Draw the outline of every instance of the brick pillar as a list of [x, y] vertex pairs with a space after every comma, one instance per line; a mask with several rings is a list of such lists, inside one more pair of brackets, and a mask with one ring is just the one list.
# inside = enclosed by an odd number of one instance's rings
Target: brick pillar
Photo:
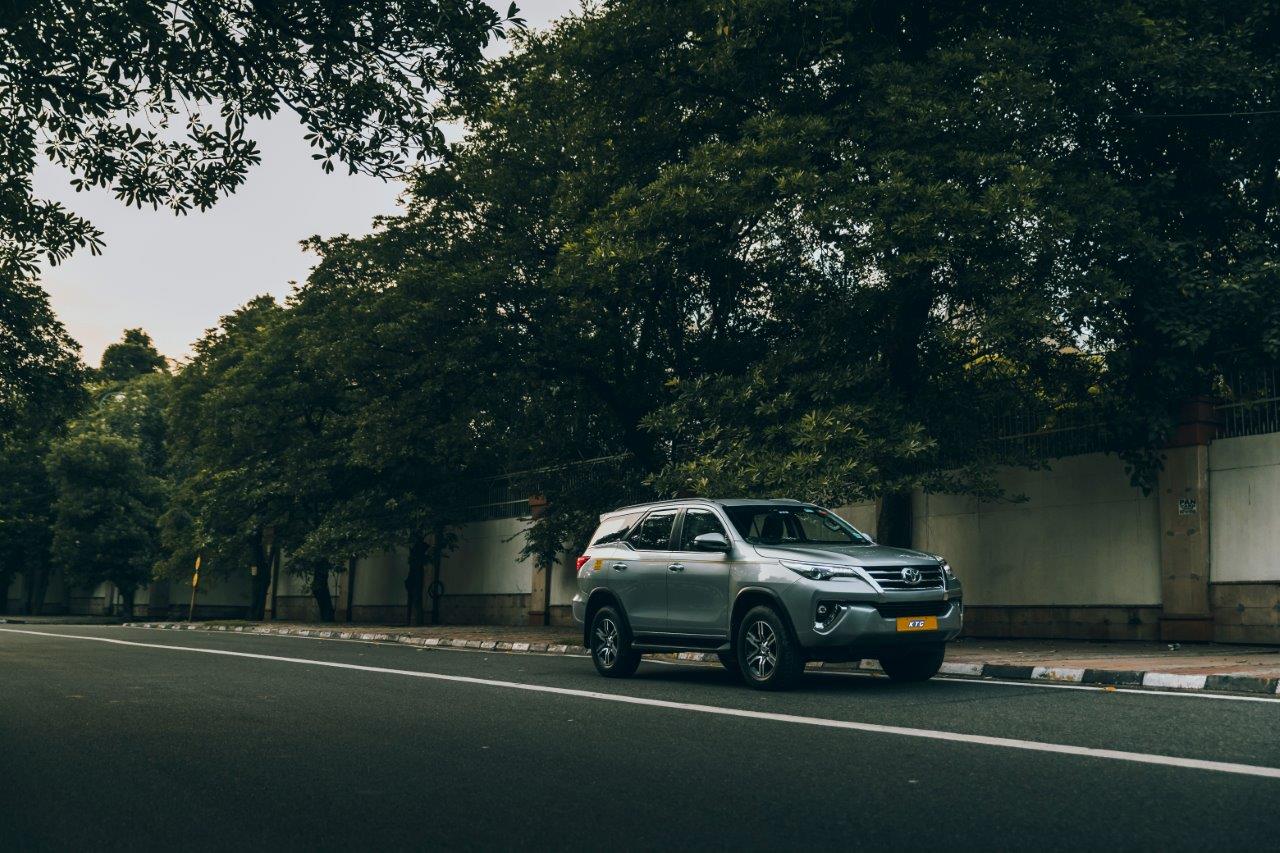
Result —
[[1213, 624], [1209, 593], [1209, 503], [1208, 446], [1216, 431], [1212, 400], [1196, 397], [1183, 405], [1174, 439], [1166, 450], [1164, 467], [1158, 477], [1158, 499], [1161, 536], [1160, 550], [1162, 605], [1160, 636], [1163, 641], [1210, 641], [1213, 637]]
[[[550, 569], [539, 568], [536, 560], [530, 560], [532, 567], [532, 579], [527, 624], [531, 626], [543, 626], [549, 624], [550, 576]], [[536, 521], [544, 517], [548, 508], [548, 501], [543, 495], [529, 496], [531, 518]]]

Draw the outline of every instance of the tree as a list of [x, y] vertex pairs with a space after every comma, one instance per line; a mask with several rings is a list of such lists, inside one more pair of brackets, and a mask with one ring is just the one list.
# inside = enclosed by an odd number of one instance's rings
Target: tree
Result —
[[[639, 474], [665, 491], [697, 490], [704, 477], [686, 465], [709, 449], [696, 430], [722, 413], [696, 410], [708, 388], [733, 419], [733, 456], [771, 447], [793, 491], [838, 476], [823, 493], [882, 498], [898, 512], [890, 542], [910, 537], [903, 496], [920, 484], [983, 492], [991, 486], [971, 453], [973, 400], [1059, 392], [1075, 378], [1062, 345], [1074, 340], [1056, 300], [1079, 270], [1056, 259], [1073, 223], [1057, 196], [1069, 181], [1055, 170], [1051, 142], [1058, 125], [1042, 116], [1050, 89], [1000, 28], [1000, 16], [957, 13], [932, 24], [919, 5], [862, 19], [845, 3], [753, 2], [720, 14], [702, 4], [631, 2], [587, 12], [544, 35], [528, 36], [459, 107], [471, 133], [413, 185], [409, 213], [367, 244], [369, 253], [400, 253], [390, 272], [409, 296], [452, 318], [473, 318], [478, 351], [501, 354], [491, 381], [509, 390], [491, 434], [518, 466], [628, 453], [635, 467], [617, 472], [616, 492]], [[539, 524], [535, 549], [545, 562], [557, 549], [551, 530], [570, 539], [601, 508], [595, 490], [577, 490], [569, 478], [547, 482], [553, 509]], [[1007, 71], [989, 95], [974, 99], [970, 90], [994, 62]], [[732, 491], [757, 491], [755, 466], [721, 466], [738, 473]], [[794, 398], [762, 412], [735, 404], [785, 393]], [[1022, 110], [1027, 120], [1010, 124], [1004, 110]]]
[[[790, 493], [835, 503], [877, 498], [881, 540], [911, 544], [910, 494], [917, 489], [995, 496], [995, 464], [1040, 461], [992, 443], [992, 414], [1008, 410], [1047, 412], [1032, 430], [1092, 404], [1114, 416], [1115, 441], [1148, 484], [1176, 401], [1212, 381], [1238, 316], [1252, 338], [1234, 347], [1255, 360], [1275, 356], [1274, 265], [1277, 143], [1261, 113], [1276, 89], [1273, 20], [1255, 4], [960, 4], [758, 0], [728, 5], [630, 0], [589, 8], [545, 33], [526, 35], [448, 105], [469, 132], [431, 168], [414, 173], [404, 216], [385, 219], [369, 237], [316, 243], [324, 259], [308, 283], [207, 380], [205, 420], [216, 423], [196, 483], [235, 519], [270, 519], [312, 581], [323, 614], [329, 574], [352, 555], [390, 546], [409, 547], [408, 608], [420, 601], [428, 533], [469, 503], [468, 480], [528, 468], [519, 485], [551, 502], [532, 530], [525, 553], [546, 566], [588, 532], [594, 516], [625, 494]], [[1250, 129], [1196, 122], [1220, 103]]]
[[53, 445], [48, 461], [49, 474], [57, 492], [51, 551], [54, 563], [61, 568], [70, 584], [91, 587], [105, 581], [113, 583], [123, 596], [125, 613], [132, 614], [136, 590], [150, 581], [156, 557], [156, 522], [163, 498], [162, 481], [147, 472], [136, 441], [84, 424]]
[[99, 252], [103, 241], [97, 228], [59, 203], [35, 197], [31, 177], [40, 156], [67, 170], [77, 191], [101, 186], [127, 205], [165, 207], [179, 214], [207, 208], [242, 184], [260, 153], [246, 133], [248, 122], [291, 110], [303, 124], [313, 155], [328, 172], [338, 163], [351, 170], [391, 178], [444, 146], [437, 120], [443, 104], [470, 81], [484, 46], [510, 26], [522, 26], [513, 5], [504, 18], [481, 0], [374, 0], [358, 3], [142, 0], [124, 5], [104, 0], [39, 0], [0, 7], [0, 430], [22, 405], [41, 405], [39, 389], [62, 384], [75, 363], [64, 356], [73, 346], [52, 317], [36, 280], [40, 256], [56, 264], [80, 247]]
[[1100, 386], [1113, 441], [1133, 468], [1135, 483], [1151, 488], [1178, 408], [1189, 396], [1213, 393], [1223, 372], [1239, 366], [1273, 365], [1280, 356], [1280, 316], [1275, 298], [1280, 282], [1274, 252], [1280, 237], [1280, 116], [1276, 112], [1280, 87], [1280, 56], [1270, 47], [1279, 26], [1273, 9], [1263, 2], [1184, 2], [1117, 6], [1099, 2], [1063, 14], [1058, 22], [1067, 38], [1054, 41], [1053, 60], [1064, 68], [1056, 89], [1066, 111], [1077, 117], [1064, 141], [1065, 158], [1092, 183], [1089, 239], [1077, 243], [1091, 272], [1089, 286], [1076, 290], [1067, 304], [1088, 348], [1103, 364]]
[[[324, 258], [292, 300], [287, 325], [298, 344], [299, 365], [324, 391], [328, 403], [322, 440], [310, 445], [314, 463], [332, 472], [330, 499], [317, 526], [307, 533], [300, 552], [313, 555], [361, 554], [394, 548], [407, 549], [406, 619], [411, 625], [424, 623], [427, 562], [438, 559], [454, 542], [447, 528], [458, 520], [469, 499], [465, 485], [480, 475], [493, 473], [499, 419], [494, 412], [509, 401], [500, 353], [489, 349], [479, 317], [452, 308], [466, 309], [399, 285], [392, 271], [405, 257], [393, 240], [379, 246], [340, 239], [312, 244]], [[454, 273], [443, 263], [419, 270], [425, 277], [441, 281]]]
[[319, 339], [329, 352], [339, 347], [353, 312], [343, 305], [317, 319], [301, 294], [293, 295], [286, 310], [269, 297], [257, 298], [229, 316], [197, 343], [195, 357], [178, 372], [168, 418], [177, 500], [165, 517], [166, 540], [171, 548], [169, 568], [183, 572], [194, 553], [200, 553], [211, 571], [229, 574], [256, 566], [250, 612], [262, 616], [271, 565], [286, 551], [288, 571], [307, 580], [322, 619], [330, 622], [336, 616], [329, 586], [331, 576], [344, 570], [352, 554], [363, 553], [373, 531], [353, 540], [335, 515], [335, 507], [357, 505], [357, 486], [368, 479], [343, 442], [348, 399], [353, 392], [347, 381], [308, 348]]
[[269, 332], [279, 320], [282, 309], [271, 297], [262, 296], [220, 320], [220, 325], [194, 344], [195, 356], [177, 372], [165, 417], [171, 475], [174, 481], [173, 498], [160, 521], [163, 550], [161, 570], [170, 576], [187, 578], [198, 554], [206, 576], [235, 576], [253, 566], [250, 602], [251, 618], [263, 618], [272, 566], [278, 561], [281, 537], [271, 537], [270, 532], [287, 524], [292, 498], [276, 489], [274, 483], [287, 435], [279, 432], [270, 384], [239, 393], [238, 383], [246, 381], [246, 363], [259, 348], [269, 346]]
[[9, 590], [14, 578], [20, 576], [24, 579], [24, 596], [18, 607], [24, 612], [38, 614], [45, 599], [51, 569], [50, 554], [53, 514], [53, 490], [44, 463], [50, 436], [38, 433], [34, 435], [0, 437], [0, 498], [0, 614], [7, 608]]
[[149, 583], [158, 554], [156, 522], [168, 492], [166, 476], [166, 440], [163, 418], [171, 379], [166, 371], [137, 373], [131, 379], [93, 384], [87, 388], [90, 404], [50, 444], [44, 463], [52, 488], [52, 533], [47, 538], [53, 565], [62, 568], [70, 582], [90, 586], [110, 580], [124, 596], [126, 613], [132, 614], [134, 596], [139, 586]]
[[[1092, 386], [1141, 482], [1149, 482], [1178, 402], [1211, 386], [1224, 347], [1251, 358], [1275, 357], [1274, 266], [1277, 142], [1268, 117], [1280, 77], [1269, 44], [1276, 22], [1256, 4], [956, 5], [757, 1], [714, 10], [700, 4], [629, 2], [600, 7], [523, 42], [460, 107], [471, 131], [436, 170], [415, 183], [408, 216], [390, 227], [408, 253], [400, 280], [492, 318], [487, 340], [513, 363], [511, 411], [546, 415], [555, 408], [591, 415], [544, 441], [532, 458], [568, 460], [581, 451], [630, 452], [640, 470], [665, 492], [697, 490], [710, 481], [741, 492], [773, 487], [881, 500], [880, 537], [910, 545], [912, 488], [991, 493], [991, 465], [1008, 459], [990, 442], [990, 413], [1013, 407], [1057, 413], [1082, 404]], [[448, 255], [463, 272], [447, 279], [419, 274], [426, 259]], [[1230, 317], [1247, 316], [1251, 339], [1243, 343]]]
[[286, 108], [297, 114], [326, 171], [337, 162], [378, 175], [397, 175], [406, 161], [438, 151], [443, 144], [431, 91], [446, 96], [465, 84], [484, 47], [509, 24], [520, 24], [512, 7], [505, 19], [480, 0], [374, 0], [357, 4], [279, 3], [267, 6], [242, 0], [215, 3], [147, 1], [131, 3], [43, 1], [6, 6], [0, 17], [0, 236], [18, 264], [29, 264], [37, 249], [56, 261], [78, 246], [100, 247], [100, 233], [58, 204], [33, 198], [30, 178], [39, 152], [72, 173], [75, 188], [105, 187], [127, 204], [169, 208], [179, 213], [209, 207], [220, 195], [233, 191], [260, 157], [254, 142], [245, 136], [247, 119], [269, 117]]
[[[50, 441], [62, 434], [67, 420], [78, 412], [85, 401], [85, 371], [79, 357], [79, 348], [50, 311], [46, 295], [34, 286], [7, 291], [0, 287], [0, 514], [0, 613], [7, 605], [8, 592], [14, 576], [24, 577], [24, 599], [19, 606], [28, 613], [40, 613], [51, 573], [50, 548], [53, 492], [44, 463]], [[26, 337], [11, 332], [23, 322], [35, 333]]]
[[66, 413], [78, 406], [83, 392], [84, 368], [80, 361], [80, 349], [50, 308], [47, 295], [34, 283], [20, 280], [6, 287], [0, 277], [0, 435], [19, 429], [37, 429], [65, 419]]
[[121, 341], [108, 345], [103, 352], [97, 378], [102, 381], [122, 381], [153, 372], [168, 373], [168, 367], [165, 359], [156, 349], [149, 335], [141, 328], [125, 330]]

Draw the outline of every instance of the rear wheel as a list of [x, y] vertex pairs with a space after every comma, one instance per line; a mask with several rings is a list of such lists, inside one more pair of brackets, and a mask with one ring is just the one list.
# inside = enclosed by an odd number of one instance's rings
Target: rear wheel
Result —
[[797, 643], [792, 638], [785, 624], [773, 608], [761, 604], [747, 612], [739, 626], [736, 647], [738, 663], [745, 681], [754, 688], [765, 690], [779, 690], [792, 686], [803, 671], [804, 661]]
[[623, 678], [633, 675], [641, 661], [641, 654], [632, 648], [630, 634], [624, 621], [618, 611], [613, 606], [603, 606], [595, 614], [592, 621], [590, 648], [592, 660], [598, 672], [605, 677]]
[[881, 667], [889, 678], [896, 681], [916, 682], [929, 680], [938, 672], [945, 656], [945, 643], [930, 643], [910, 646], [884, 655], [879, 660]]

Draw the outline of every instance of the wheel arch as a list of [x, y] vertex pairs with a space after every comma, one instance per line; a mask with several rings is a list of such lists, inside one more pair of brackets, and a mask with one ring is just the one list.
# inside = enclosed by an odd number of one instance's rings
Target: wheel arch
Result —
[[625, 623], [628, 635], [631, 634], [629, 619], [620, 601], [614, 593], [605, 588], [599, 588], [591, 592], [585, 605], [583, 627], [583, 643], [584, 647], [590, 648], [590, 632], [592, 622], [597, 611], [604, 606], [613, 606], [618, 612]]
[[776, 612], [786, 628], [792, 641], [798, 643], [797, 634], [789, 612], [779, 595], [772, 590], [762, 587], [744, 587], [736, 596], [731, 613], [730, 632], [730, 647], [736, 649], [738, 631], [744, 616], [753, 607], [760, 605], [769, 606]]

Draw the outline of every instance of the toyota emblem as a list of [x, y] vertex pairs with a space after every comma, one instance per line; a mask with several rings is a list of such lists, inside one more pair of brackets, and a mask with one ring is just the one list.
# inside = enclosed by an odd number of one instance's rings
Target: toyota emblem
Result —
[[901, 575], [904, 582], [908, 585], [915, 585], [919, 583], [921, 579], [921, 573], [919, 569], [914, 567], [907, 567], [902, 569]]

